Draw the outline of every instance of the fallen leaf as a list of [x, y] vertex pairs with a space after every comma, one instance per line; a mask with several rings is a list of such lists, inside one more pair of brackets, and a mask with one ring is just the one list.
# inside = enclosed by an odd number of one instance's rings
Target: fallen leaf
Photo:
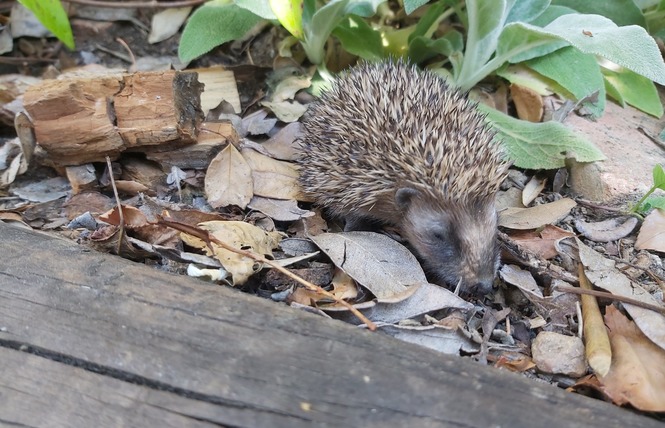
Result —
[[214, 208], [224, 207], [230, 205], [236, 205], [244, 209], [252, 198], [254, 190], [253, 189], [252, 170], [241, 154], [232, 144], [228, 144], [210, 163], [206, 173], [205, 182], [205, 190], [208, 203]]
[[325, 252], [335, 265], [347, 273], [363, 286], [371, 291], [379, 302], [397, 302], [405, 299], [412, 295], [420, 284], [427, 283], [427, 279], [418, 261], [408, 249], [387, 236], [372, 232], [346, 232], [337, 234], [326, 233], [311, 237], [320, 249]]
[[[636, 282], [632, 280], [616, 268], [616, 262], [601, 255], [575, 238], [579, 251], [580, 260], [586, 268], [585, 272], [590, 281], [596, 286], [617, 295], [632, 298], [656, 306], [662, 306], [662, 302], [657, 300]], [[665, 316], [651, 310], [624, 303], [626, 309], [643, 333], [661, 348], [665, 349]]]
[[547, 260], [556, 257], [558, 254], [555, 243], [564, 238], [575, 236], [575, 234], [555, 226], [547, 224], [542, 229], [526, 231], [511, 231], [509, 234], [510, 238], [517, 243], [520, 247], [524, 247], [539, 257]]
[[546, 179], [541, 179], [535, 176], [533, 176], [525, 186], [522, 192], [522, 203], [525, 207], [531, 204], [544, 188], [547, 181]]
[[653, 250], [661, 252], [665, 252], [665, 210], [656, 208], [646, 217], [642, 225], [636, 241], [635, 248], [639, 250]]
[[298, 181], [299, 174], [294, 165], [289, 162], [279, 161], [248, 148], [243, 148], [241, 151], [242, 156], [251, 169], [251, 173], [253, 184], [253, 190], [255, 195], [277, 199], [290, 200], [294, 200], [302, 193]]
[[665, 411], [665, 351], [654, 344], [638, 329], [635, 323], [630, 321], [613, 306], [608, 306], [605, 317], [605, 321], [609, 329], [613, 355], [611, 368], [607, 376], [600, 378], [602, 389], [616, 404], [621, 405], [629, 403], [636, 408], [644, 411], [661, 412]]
[[569, 214], [570, 210], [577, 205], [575, 201], [569, 198], [564, 198], [553, 202], [529, 208], [507, 208], [499, 213], [499, 225], [511, 229], [535, 229], [548, 224], [555, 224]]
[[532, 122], [540, 122], [544, 109], [544, 105], [542, 97], [535, 91], [528, 87], [517, 84], [510, 84], [510, 90], [517, 112], [518, 118]]
[[[238, 221], [212, 221], [200, 223], [198, 226], [212, 234], [217, 239], [235, 248], [250, 251], [256, 254], [262, 255], [270, 259], [272, 258], [272, 249], [277, 247], [282, 236], [277, 232], [267, 232], [257, 227], [247, 223]], [[232, 284], [236, 286], [245, 283], [249, 277], [264, 268], [259, 262], [223, 248], [212, 242], [213, 254], [204, 241], [182, 232], [181, 237], [186, 244], [204, 251], [208, 255], [213, 255], [219, 260], [223, 267], [232, 275]]]
[[260, 197], [262, 196], [254, 196], [251, 200], [248, 205], [249, 208], [259, 211], [277, 221], [295, 221], [306, 217], [310, 217], [316, 214], [312, 211], [304, 210], [298, 207], [297, 201], [293, 200], [282, 200]]

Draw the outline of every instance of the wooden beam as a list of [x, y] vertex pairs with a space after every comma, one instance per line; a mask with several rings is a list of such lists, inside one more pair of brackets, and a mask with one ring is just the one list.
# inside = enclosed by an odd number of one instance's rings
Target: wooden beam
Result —
[[405, 343], [378, 333], [372, 333], [233, 290], [170, 274], [109, 255], [98, 253], [66, 240], [0, 224], [0, 362], [0, 421], [11, 425], [84, 427], [96, 425], [156, 426], [153, 421], [162, 419], [173, 425], [216, 424], [244, 427], [356, 426], [471, 427], [505, 426], [592, 427], [623, 426], [657, 427], [662, 425], [654, 420], [500, 370]]

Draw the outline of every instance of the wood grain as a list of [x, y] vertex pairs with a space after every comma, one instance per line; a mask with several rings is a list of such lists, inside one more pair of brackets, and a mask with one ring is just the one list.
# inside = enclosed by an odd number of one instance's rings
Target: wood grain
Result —
[[109, 255], [100, 254], [64, 240], [0, 224], [0, 362], [0, 422], [33, 426], [91, 426], [90, 420], [99, 425], [153, 426], [161, 411], [164, 420], [174, 425], [191, 426], [204, 423], [249, 427], [351, 426], [484, 427], [492, 426], [557, 427], [661, 426], [658, 422], [600, 402], [462, 359], [446, 356], [375, 333], [371, 333], [233, 290], [162, 272]]

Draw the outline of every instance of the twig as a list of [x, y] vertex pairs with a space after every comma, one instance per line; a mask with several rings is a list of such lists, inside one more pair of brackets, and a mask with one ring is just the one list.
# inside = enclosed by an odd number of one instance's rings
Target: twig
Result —
[[629, 304], [654, 311], [659, 313], [665, 316], [665, 307], [654, 305], [634, 299], [629, 297], [617, 295], [611, 293], [594, 290], [587, 290], [574, 287], [557, 285], [553, 288], [558, 291], [584, 295], [589, 295]]
[[114, 180], [112, 166], [111, 161], [109, 156], [106, 156], [106, 161], [109, 174], [109, 177], [118, 209], [119, 217], [119, 227], [121, 232], [118, 241], [117, 254], [121, 254], [122, 242], [125, 235], [124, 230], [125, 225], [124, 218], [123, 208], [120, 200], [115, 181]]
[[611, 207], [603, 205], [600, 205], [587, 200], [576, 198], [576, 202], [577, 202], [581, 205], [591, 208], [604, 210], [610, 212], [622, 213], [622, 214], [626, 215], [630, 215], [630, 213], [628, 213], [624, 210], [620, 208]]
[[97, 0], [67, 0], [71, 4], [76, 4], [104, 8], [160, 8], [164, 9], [171, 8], [179, 8], [199, 5], [204, 3], [208, 0], [191, 0], [169, 1], [160, 2], [155, 0], [145, 1], [122, 2]]
[[166, 220], [160, 216], [159, 223], [172, 228], [196, 237], [206, 242], [210, 250], [214, 252], [210, 242], [212, 242], [227, 250], [268, 265], [301, 284], [307, 290], [321, 294], [331, 299], [350, 310], [357, 318], [367, 325], [368, 329], [372, 331], [376, 330], [376, 325], [362, 314], [359, 310], [349, 303], [318, 286], [296, 275], [273, 261], [269, 260], [261, 255], [233, 247], [219, 240], [207, 231], [182, 223]]

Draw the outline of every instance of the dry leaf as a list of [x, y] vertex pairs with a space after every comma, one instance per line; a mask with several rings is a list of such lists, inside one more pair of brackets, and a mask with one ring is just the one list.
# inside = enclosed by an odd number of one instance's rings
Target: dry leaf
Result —
[[244, 209], [252, 198], [254, 190], [253, 189], [252, 170], [238, 150], [232, 144], [228, 144], [211, 162], [207, 170], [205, 180], [205, 190], [208, 203], [214, 208], [222, 207], [230, 205], [236, 205]]
[[544, 109], [544, 105], [542, 97], [537, 92], [530, 88], [517, 84], [511, 84], [510, 90], [517, 112], [519, 118], [525, 120], [532, 122], [540, 122]]
[[251, 149], [243, 148], [241, 152], [244, 159], [251, 169], [251, 174], [253, 182], [253, 190], [255, 195], [276, 199], [293, 200], [297, 198], [301, 192], [298, 182], [298, 172], [292, 163], [277, 160], [259, 153]]
[[[249, 251], [272, 259], [272, 249], [277, 247], [282, 236], [277, 232], [267, 232], [257, 227], [247, 223], [238, 221], [212, 221], [200, 223], [198, 226], [212, 234], [217, 239], [235, 248]], [[249, 277], [262, 269], [262, 265], [254, 260], [220, 247], [213, 242], [214, 255], [221, 263], [226, 270], [231, 273], [233, 285], [240, 285], [246, 282]], [[206, 243], [199, 239], [182, 232], [181, 237], [186, 244], [202, 250], [208, 255], [212, 255]]]
[[534, 229], [549, 224], [554, 224], [564, 218], [577, 203], [573, 200], [566, 197], [555, 202], [544, 204], [529, 208], [507, 208], [499, 213], [499, 226], [515, 229]]
[[[637, 283], [618, 270], [614, 261], [603, 256], [576, 239], [575, 240], [579, 249], [579, 258], [586, 268], [586, 274], [590, 281], [596, 286], [617, 295], [629, 297], [656, 306], [662, 306], [662, 302], [657, 300]], [[643, 308], [628, 304], [623, 304], [626, 309], [643, 333], [659, 346], [665, 349], [665, 315]]]
[[653, 250], [665, 253], [665, 210], [656, 208], [645, 219], [639, 232], [635, 246], [639, 250]]
[[327, 254], [336, 266], [342, 269], [362, 285], [371, 291], [379, 301], [397, 302], [406, 299], [414, 293], [419, 285], [427, 282], [424, 272], [413, 254], [405, 247], [385, 235], [371, 232], [345, 232], [336, 234], [326, 233], [311, 237], [318, 247]]
[[295, 221], [302, 218], [314, 216], [314, 212], [301, 209], [295, 200], [281, 200], [254, 196], [251, 200], [248, 205], [249, 208], [259, 211], [277, 221]]
[[519, 246], [527, 249], [539, 257], [546, 259], [550, 259], [558, 255], [555, 243], [560, 240], [569, 237], [575, 236], [575, 234], [555, 226], [547, 224], [542, 230], [524, 231], [512, 231], [509, 235], [512, 240], [516, 242]]
[[[608, 334], [595, 296], [587, 295], [581, 295], [582, 309], [584, 332], [584, 339], [587, 359], [590, 366], [599, 376], [605, 376], [609, 371], [612, 358], [612, 354]], [[580, 284], [580, 288], [587, 290], [593, 289], [585, 274], [583, 265], [580, 262], [578, 271]]]
[[639, 410], [646, 411], [661, 412], [665, 411], [665, 351], [654, 344], [630, 321], [613, 306], [608, 306], [605, 318], [606, 323], [610, 330], [610, 334], [613, 356], [611, 369], [607, 376], [600, 378], [603, 391], [618, 405], [629, 403]]
[[533, 176], [525, 186], [522, 192], [522, 204], [527, 207], [540, 193], [543, 189], [546, 183], [546, 179], [541, 179], [535, 176]]

